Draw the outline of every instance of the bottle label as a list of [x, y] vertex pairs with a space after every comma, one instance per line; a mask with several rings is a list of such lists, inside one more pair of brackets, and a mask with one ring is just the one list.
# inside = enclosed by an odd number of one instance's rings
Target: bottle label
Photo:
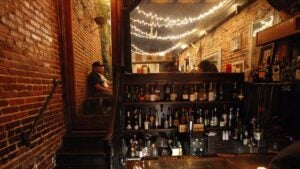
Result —
[[194, 94], [190, 94], [189, 97], [190, 101], [195, 101], [195, 95]]
[[214, 101], [214, 92], [209, 92], [208, 97], [208, 101]]
[[149, 129], [149, 121], [145, 121], [144, 124], [144, 129], [147, 130]]
[[157, 96], [154, 94], [150, 94], [150, 101], [156, 101]]
[[189, 99], [189, 95], [187, 94], [183, 94], [182, 97], [183, 100], [188, 100]]
[[171, 93], [170, 96], [170, 100], [172, 101], [176, 101], [177, 99], [177, 94], [175, 93]]

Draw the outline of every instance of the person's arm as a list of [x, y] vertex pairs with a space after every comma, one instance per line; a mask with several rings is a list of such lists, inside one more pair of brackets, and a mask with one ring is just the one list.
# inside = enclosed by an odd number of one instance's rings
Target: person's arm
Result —
[[95, 84], [94, 86], [97, 90], [102, 92], [103, 94], [112, 95], [112, 91], [111, 88], [106, 88], [102, 86], [99, 84]]

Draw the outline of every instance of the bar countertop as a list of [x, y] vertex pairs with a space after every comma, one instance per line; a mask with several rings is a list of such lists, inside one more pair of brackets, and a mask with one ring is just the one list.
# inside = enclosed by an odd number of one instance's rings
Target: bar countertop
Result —
[[267, 167], [271, 160], [276, 154], [218, 154], [218, 155], [206, 157], [185, 156], [177, 157], [162, 157], [154, 159], [129, 160], [126, 161], [125, 169], [256, 169], [259, 167]]

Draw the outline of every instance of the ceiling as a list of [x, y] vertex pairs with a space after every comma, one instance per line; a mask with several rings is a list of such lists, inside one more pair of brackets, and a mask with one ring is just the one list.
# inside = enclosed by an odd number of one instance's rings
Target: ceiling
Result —
[[[208, 32], [216, 27], [232, 16], [237, 10], [251, 2], [251, 0], [224, 0], [206, 0], [144, 0], [130, 13], [131, 23], [131, 42], [134, 47], [132, 47], [132, 51], [138, 51], [138, 53], [154, 54], [158, 54], [157, 52], [165, 51], [168, 49], [172, 48], [171, 52], [175, 54], [183, 50], [183, 47], [195, 41]], [[154, 15], [155, 13], [157, 18], [158, 17], [173, 19], [180, 19], [175, 23], [178, 23], [187, 17], [195, 18], [201, 14], [207, 13], [211, 8], [219, 6], [221, 2], [223, 2], [223, 6], [221, 6], [214, 12], [194, 22], [179, 26], [173, 25], [168, 27], [164, 26], [166, 22], [156, 20], [155, 17], [145, 16], [150, 14]], [[167, 36], [174, 36], [178, 38], [178, 35], [184, 35], [182, 34], [188, 35], [177, 39], [173, 38], [165, 40], [156, 38], [164, 38]], [[142, 21], [150, 24], [159, 23], [160, 27], [151, 26], [137, 22], [138, 21]], [[141, 34], [146, 36], [137, 36], [137, 34], [141, 35]]]

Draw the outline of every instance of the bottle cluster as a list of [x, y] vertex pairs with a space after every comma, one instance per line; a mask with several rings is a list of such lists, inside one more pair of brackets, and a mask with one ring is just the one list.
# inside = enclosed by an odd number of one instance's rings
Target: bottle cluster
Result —
[[300, 68], [300, 66], [297, 66], [297, 61], [292, 62], [287, 58], [286, 58], [282, 61], [279, 60], [279, 56], [277, 52], [273, 61], [270, 57], [263, 62], [261, 66], [258, 67], [251, 72], [251, 75], [249, 81], [258, 82], [273, 82], [288, 81], [292, 81], [297, 78], [297, 74], [296, 76], [297, 71], [297, 67]]
[[219, 101], [226, 100], [241, 100], [244, 98], [243, 91], [243, 87], [236, 82], [225, 87], [223, 83], [207, 82], [209, 83], [196, 84], [177, 86], [172, 83], [167, 83], [163, 85], [159, 85], [158, 83], [153, 84], [139, 85], [126, 85], [124, 93], [124, 101], [128, 102], [159, 101], [212, 101], [221, 100]]
[[[195, 125], [201, 124], [204, 128], [204, 130], [199, 132], [205, 133], [200, 139], [206, 137], [210, 137], [212, 133], [222, 141], [236, 141], [251, 148], [260, 147], [262, 143], [263, 135], [263, 131], [259, 124], [254, 117], [248, 121], [241, 117], [241, 111], [240, 107], [232, 106], [227, 107], [225, 104], [223, 106], [208, 108], [187, 106], [185, 107], [172, 108], [168, 107], [165, 111], [162, 104], [159, 110], [154, 107], [150, 107], [149, 109], [141, 108], [136, 108], [128, 109], [126, 113], [126, 118], [125, 131], [144, 131], [142, 132], [134, 132], [135, 134], [131, 134], [125, 140], [128, 153], [127, 151], [129, 157], [143, 157], [148, 156], [155, 157], [161, 155], [181, 155], [199, 151], [201, 155], [208, 150], [206, 150], [203, 142], [201, 142], [201, 146], [197, 150], [188, 152], [189, 147], [185, 144], [189, 139], [188, 134], [192, 135], [199, 131], [193, 131]], [[180, 126], [186, 126], [187, 130], [181, 134], [179, 130]], [[156, 131], [163, 131], [164, 135], [158, 134], [151, 135], [151, 133]], [[177, 138], [186, 133], [183, 139]], [[172, 130], [158, 130], [160, 129], [174, 129]], [[163, 139], [163, 143], [157, 141]], [[160, 151], [163, 148], [165, 152]], [[199, 139], [197, 144], [200, 144]], [[194, 138], [193, 144], [196, 140]]]

